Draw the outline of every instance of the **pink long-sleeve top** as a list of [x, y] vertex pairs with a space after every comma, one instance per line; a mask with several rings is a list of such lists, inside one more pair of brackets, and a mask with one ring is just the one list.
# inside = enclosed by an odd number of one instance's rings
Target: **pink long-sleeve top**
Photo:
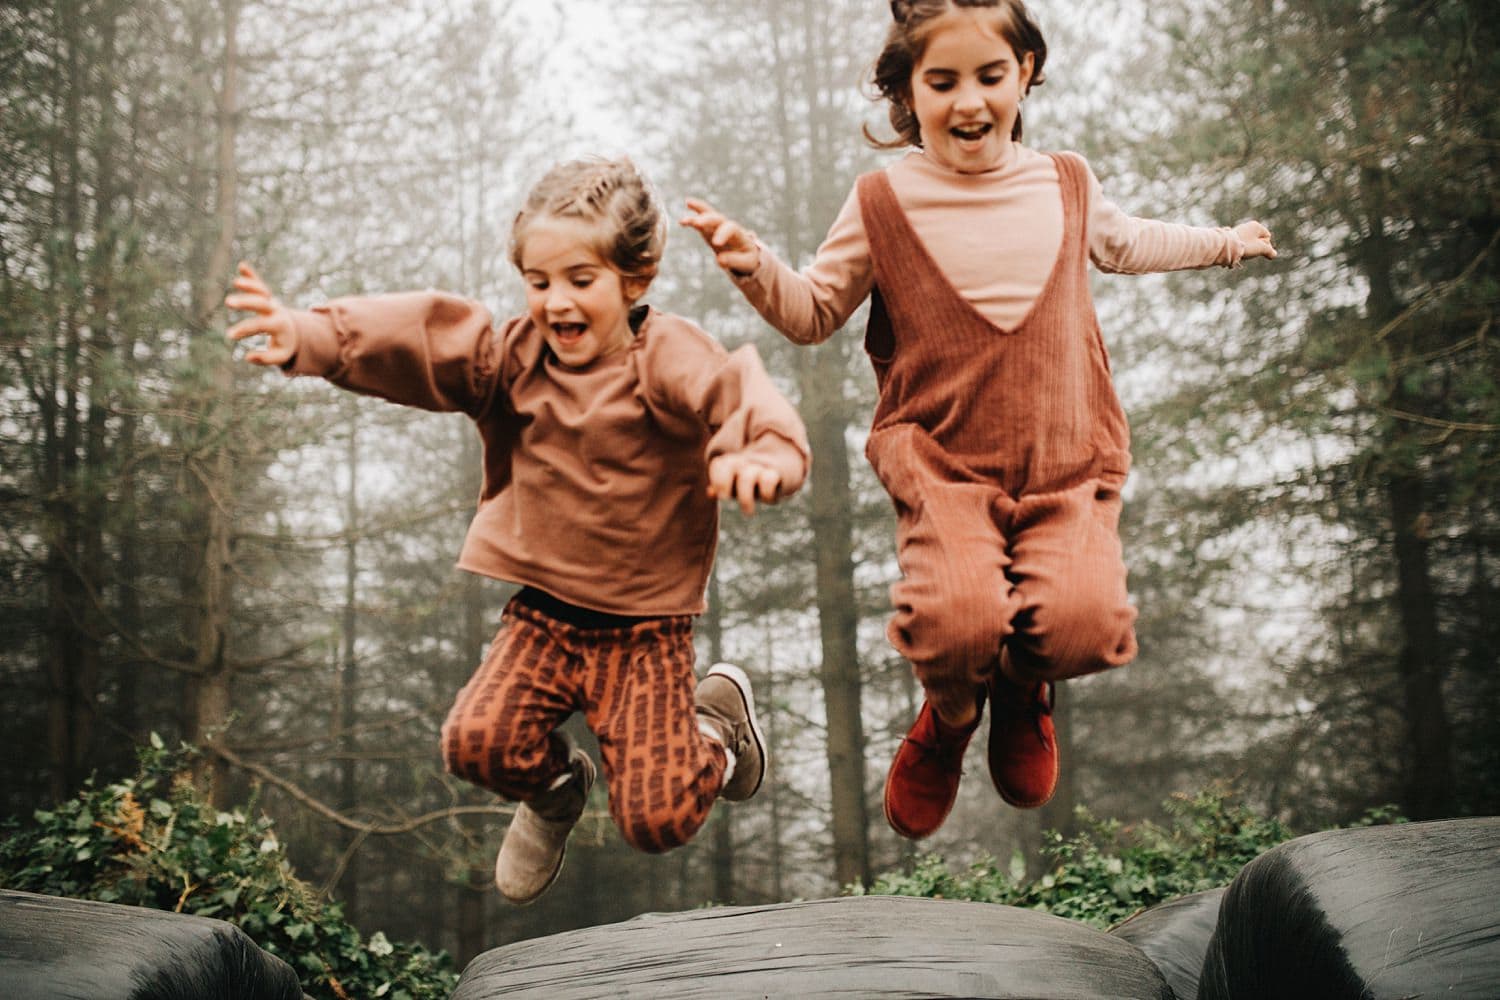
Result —
[[474, 421], [483, 442], [483, 488], [457, 564], [464, 570], [532, 586], [582, 607], [619, 615], [699, 614], [717, 541], [718, 505], [708, 494], [707, 462], [716, 456], [742, 452], [781, 471], [783, 496], [801, 487], [811, 457], [800, 416], [770, 381], [752, 345], [729, 352], [688, 320], [644, 308], [632, 317], [635, 335], [627, 349], [576, 369], [561, 365], [529, 316], [493, 326], [490, 312], [476, 302], [436, 291], [336, 299], [311, 311], [294, 311], [299, 347], [287, 370], [293, 374], [317, 375], [353, 391], [435, 411], [460, 411]]
[[[931, 257], [958, 292], [985, 318], [1005, 331], [1021, 323], [1044, 285], [1062, 243], [1063, 217], [1058, 175], [1052, 157], [1018, 144], [1015, 156], [992, 172], [961, 174], [914, 150], [885, 168], [899, 203]], [[821, 343], [841, 327], [871, 292], [874, 275], [858, 198], [853, 189], [810, 265], [798, 273], [762, 245], [756, 271], [734, 280], [765, 320], [795, 343]], [[1090, 169], [1086, 238], [1091, 260], [1100, 271], [1136, 274], [1239, 264], [1245, 247], [1232, 228], [1191, 226], [1129, 216], [1106, 197]]]

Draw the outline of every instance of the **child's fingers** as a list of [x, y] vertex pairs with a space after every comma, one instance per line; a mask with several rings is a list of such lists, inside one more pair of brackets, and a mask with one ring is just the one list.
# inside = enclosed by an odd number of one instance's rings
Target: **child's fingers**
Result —
[[226, 338], [234, 343], [251, 336], [270, 333], [264, 318], [260, 314], [237, 322], [226, 331]]
[[1270, 259], [1275, 259], [1277, 254], [1273, 241], [1272, 234], [1266, 226], [1257, 222], [1255, 225], [1257, 232], [1257, 237], [1263, 245], [1264, 249], [1264, 255]]
[[746, 462], [738, 471], [735, 496], [743, 513], [748, 516], [754, 513], [757, 500], [767, 504], [776, 503], [780, 498], [781, 474], [773, 468], [756, 462]]
[[781, 473], [770, 466], [757, 466], [757, 472], [755, 484], [755, 492], [759, 499], [765, 503], [771, 504], [780, 501], [781, 485]]
[[231, 310], [254, 312], [261, 314], [267, 314], [274, 310], [274, 301], [268, 296], [258, 292], [244, 292], [237, 294], [231, 293], [224, 298], [224, 305]]
[[743, 231], [737, 223], [726, 219], [717, 226], [710, 240], [711, 245], [717, 250], [742, 250], [742, 235]]
[[688, 198], [685, 203], [689, 211], [687, 215], [682, 218], [683, 225], [699, 225], [703, 220], [708, 218], [719, 219], [723, 218], [722, 213], [718, 212], [711, 204], [703, 200], [694, 198]]
[[292, 352], [288, 349], [269, 346], [246, 354], [245, 360], [251, 363], [264, 366], [282, 366], [291, 360]]
[[728, 456], [718, 456], [710, 462], [708, 470], [709, 482], [709, 495], [716, 499], [724, 499], [733, 495], [733, 490], [736, 468], [734, 461]]
[[1265, 257], [1269, 259], [1275, 259], [1277, 255], [1272, 235], [1265, 225], [1255, 220], [1247, 220], [1234, 228], [1245, 248], [1245, 257]]
[[748, 516], [753, 515], [755, 508], [757, 478], [754, 465], [748, 464], [741, 467], [735, 481], [735, 488], [734, 497], [744, 515]]
[[269, 296], [269, 288], [251, 264], [242, 260], [238, 264], [236, 277], [234, 281], [235, 287], [250, 290], [258, 291]]
[[758, 264], [758, 254], [753, 248], [748, 250], [733, 250], [719, 251], [715, 258], [717, 264], [722, 268], [738, 276], [748, 276], [754, 273]]
[[708, 211], [692, 216], [686, 217], [682, 220], [682, 224], [696, 230], [703, 239], [711, 243], [712, 236], [722, 224], [724, 220], [722, 216], [712, 211]]
[[271, 294], [268, 286], [257, 277], [249, 277], [241, 275], [236, 277], [232, 283], [232, 287], [239, 292], [261, 295], [270, 298]]

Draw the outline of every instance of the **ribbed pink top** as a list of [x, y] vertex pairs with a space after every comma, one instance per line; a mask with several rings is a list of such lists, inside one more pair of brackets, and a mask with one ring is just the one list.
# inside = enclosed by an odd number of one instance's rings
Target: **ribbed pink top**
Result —
[[[1063, 241], [1063, 214], [1056, 166], [1049, 155], [1017, 145], [1016, 156], [994, 171], [967, 175], [939, 165], [920, 152], [912, 152], [885, 168], [898, 202], [929, 253], [960, 295], [997, 328], [1011, 329], [1022, 320], [1043, 287]], [[833, 335], [870, 293], [874, 280], [868, 238], [853, 189], [810, 265], [799, 273], [762, 245], [760, 267], [737, 282], [749, 301], [770, 324], [796, 343], [818, 343]], [[1085, 166], [1089, 196], [1084, 235], [1091, 260], [1101, 271], [1136, 274], [1238, 264], [1244, 245], [1230, 227], [1196, 227], [1130, 216], [1105, 197], [1096, 176]]]

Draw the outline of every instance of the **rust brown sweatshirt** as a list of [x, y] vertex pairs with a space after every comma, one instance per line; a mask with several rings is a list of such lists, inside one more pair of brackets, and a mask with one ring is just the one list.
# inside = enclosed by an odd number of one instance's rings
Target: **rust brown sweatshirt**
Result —
[[511, 318], [495, 328], [489, 311], [476, 302], [438, 291], [337, 299], [310, 311], [297, 311], [298, 352], [287, 367], [291, 374], [318, 375], [346, 389], [429, 410], [462, 412], [475, 422], [483, 443], [484, 486], [457, 565], [471, 572], [533, 586], [582, 607], [624, 615], [699, 614], [717, 540], [717, 503], [708, 496], [707, 462], [718, 455], [743, 452], [781, 471], [784, 496], [801, 487], [811, 461], [804, 427], [795, 410], [770, 381], [752, 345], [730, 353], [688, 320], [646, 308], [629, 348], [577, 369], [560, 364], [529, 317]]

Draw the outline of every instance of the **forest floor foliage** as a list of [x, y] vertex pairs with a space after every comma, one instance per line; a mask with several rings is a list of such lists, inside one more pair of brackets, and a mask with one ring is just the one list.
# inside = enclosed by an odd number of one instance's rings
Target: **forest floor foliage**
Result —
[[[909, 869], [880, 875], [867, 893], [978, 901], [1039, 910], [1106, 929], [1155, 904], [1227, 885], [1247, 862], [1297, 834], [1282, 822], [1243, 803], [1229, 784], [1215, 784], [1194, 794], [1177, 795], [1164, 803], [1169, 821], [1127, 824], [1115, 819], [1099, 819], [1081, 808], [1077, 816], [1079, 832], [1069, 837], [1049, 830], [1043, 850], [1051, 865], [1038, 879], [1024, 879], [1024, 861], [1018, 854], [1006, 867], [990, 856], [981, 857], [963, 870], [954, 870], [939, 855], [921, 855]], [[1367, 811], [1354, 825], [1363, 826], [1403, 821], [1390, 806]]]
[[238, 926], [263, 949], [287, 962], [296, 971], [305, 993], [316, 999], [381, 998], [385, 1000], [446, 1000], [458, 981], [448, 955], [416, 945], [392, 942], [380, 931], [365, 937], [346, 920], [341, 906], [296, 877], [269, 819], [259, 814], [253, 802], [226, 812], [210, 805], [188, 777], [196, 752], [191, 748], [168, 749], [158, 737], [140, 753], [140, 768], [135, 776], [111, 784], [88, 783], [77, 796], [53, 809], [37, 811], [27, 823], [12, 819], [0, 826], [0, 888], [138, 906], [220, 919]]

